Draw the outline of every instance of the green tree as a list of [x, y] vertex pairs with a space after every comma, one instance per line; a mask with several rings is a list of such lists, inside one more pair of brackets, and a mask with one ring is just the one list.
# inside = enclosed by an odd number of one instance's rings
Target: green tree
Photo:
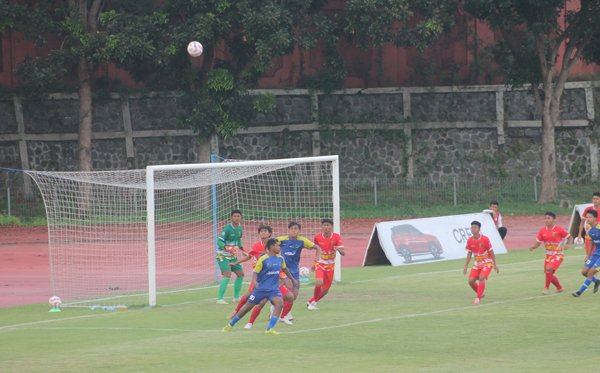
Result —
[[579, 4], [575, 1], [553, 0], [465, 0], [464, 5], [465, 9], [476, 18], [486, 21], [492, 29], [499, 32], [502, 37], [494, 47], [495, 62], [502, 67], [509, 83], [515, 85], [530, 83], [534, 99], [542, 120], [542, 136], [541, 173], [542, 185], [539, 200], [540, 204], [556, 200], [558, 196], [556, 172], [555, 128], [560, 122], [560, 104], [566, 81], [575, 62], [582, 59], [589, 61], [600, 61], [600, 48], [597, 42], [600, 37], [600, 2], [596, 0], [579, 0]]
[[[326, 45], [327, 60], [318, 76], [333, 86], [341, 82], [345, 70], [337, 48], [340, 39], [344, 38], [367, 48], [389, 43], [422, 47], [436, 38], [451, 24], [453, 2], [448, 0], [347, 0], [343, 9], [333, 12], [327, 0], [178, 0], [164, 1], [142, 0], [70, 0], [66, 2], [23, 2], [30, 5], [17, 24], [39, 43], [44, 45], [48, 36], [58, 36], [62, 41], [59, 48], [53, 49], [46, 58], [30, 59], [20, 68], [26, 88], [39, 92], [57, 88], [72, 71], [76, 71], [80, 98], [80, 170], [91, 170], [92, 94], [96, 81], [92, 73], [101, 64], [113, 63], [131, 73], [134, 78], [153, 90], [173, 90], [181, 93], [182, 123], [195, 129], [206, 153], [208, 139], [213, 135], [230, 136], [251, 122], [259, 111], [270, 110], [275, 100], [267, 95], [250, 95], [248, 91], [270, 67], [275, 57], [315, 47], [320, 43]], [[206, 50], [201, 58], [195, 60], [187, 55], [185, 47], [190, 40], [199, 40]], [[0, 13], [9, 5], [8, 0], [0, 0]]]

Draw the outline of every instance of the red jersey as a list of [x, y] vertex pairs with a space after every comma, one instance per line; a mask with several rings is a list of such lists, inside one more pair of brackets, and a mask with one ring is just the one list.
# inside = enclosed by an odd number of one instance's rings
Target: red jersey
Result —
[[264, 254], [266, 249], [266, 243], [261, 242], [263, 241], [259, 241], [254, 244], [253, 245], [250, 252], [248, 252], [249, 255], [253, 257], [253, 268], [258, 260], [258, 258]]
[[338, 233], [332, 233], [331, 237], [325, 237], [323, 233], [319, 233], [314, 237], [313, 242], [318, 245], [322, 249], [321, 254], [318, 260], [318, 265], [325, 270], [334, 270], [335, 262], [335, 258], [337, 254], [335, 247], [344, 247], [341, 237]]
[[487, 236], [481, 234], [477, 240], [474, 236], [469, 237], [466, 244], [466, 250], [473, 254], [474, 258], [473, 268], [478, 269], [485, 266], [493, 266], [493, 260], [490, 254], [492, 250], [491, 242]]
[[541, 229], [537, 235], [536, 240], [541, 243], [545, 245], [546, 253], [547, 256], [559, 255], [563, 255], [563, 248], [561, 244], [565, 238], [566, 238], [570, 235], [566, 230], [559, 226], [556, 225], [549, 229], [545, 226]]

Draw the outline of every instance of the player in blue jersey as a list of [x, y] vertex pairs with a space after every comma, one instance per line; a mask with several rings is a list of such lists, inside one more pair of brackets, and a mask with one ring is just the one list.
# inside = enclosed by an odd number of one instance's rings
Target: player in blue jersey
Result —
[[[294, 296], [294, 300], [297, 299], [299, 291], [299, 264], [302, 250], [305, 248], [313, 250], [316, 250], [315, 264], [320, 257], [321, 253], [321, 248], [310, 240], [300, 235], [301, 225], [297, 222], [291, 221], [288, 225], [288, 235], [276, 238], [281, 242], [281, 252], [292, 275], [293, 276], [283, 281], [288, 285]], [[285, 302], [283, 310], [281, 314], [281, 321], [289, 325], [292, 325], [290, 312], [294, 302]], [[288, 282], [293, 279], [296, 280], [295, 285], [291, 286], [292, 285]]]
[[273, 329], [277, 322], [283, 307], [283, 300], [282, 295], [279, 289], [280, 273], [282, 271], [291, 278], [295, 287], [299, 284], [292, 276], [286, 265], [286, 261], [281, 255], [281, 248], [280, 243], [277, 239], [271, 238], [266, 242], [266, 253], [258, 259], [253, 272], [253, 281], [256, 285], [248, 299], [246, 304], [238, 311], [227, 325], [222, 329], [224, 332], [230, 331], [235, 324], [250, 310], [256, 305], [269, 301], [273, 304], [274, 310], [266, 330], [265, 334], [280, 334]]
[[600, 265], [600, 224], [597, 223], [598, 212], [592, 209], [586, 211], [585, 217], [586, 225], [590, 227], [586, 234], [589, 236], [592, 247], [591, 254], [584, 264], [582, 271], [582, 275], [586, 277], [586, 279], [580, 288], [575, 292], [571, 294], [575, 297], [579, 297], [594, 281], [594, 293], [598, 292], [600, 285], [600, 280], [595, 276], [598, 272]]

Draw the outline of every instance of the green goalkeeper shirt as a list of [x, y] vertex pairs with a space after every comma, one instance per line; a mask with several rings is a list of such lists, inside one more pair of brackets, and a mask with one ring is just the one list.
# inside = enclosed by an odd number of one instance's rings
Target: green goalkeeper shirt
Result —
[[230, 223], [224, 227], [217, 241], [218, 248], [217, 252], [217, 256], [230, 257], [235, 257], [235, 252], [230, 252], [225, 249], [226, 246], [237, 246], [241, 249], [243, 247], [241, 237], [242, 239], [242, 228], [241, 224], [235, 227]]

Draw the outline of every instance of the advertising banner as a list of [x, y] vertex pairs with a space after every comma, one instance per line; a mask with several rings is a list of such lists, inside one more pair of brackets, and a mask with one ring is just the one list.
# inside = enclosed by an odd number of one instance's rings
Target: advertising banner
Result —
[[569, 226], [567, 230], [574, 238], [578, 236], [580, 224], [582, 219], [583, 212], [587, 207], [592, 206], [592, 203], [585, 204], [580, 204], [574, 206], [570, 221]]
[[474, 213], [460, 215], [382, 222], [375, 224], [363, 261], [363, 266], [373, 265], [388, 264], [395, 266], [418, 263], [465, 258], [467, 253], [465, 248], [467, 239], [471, 236], [471, 222], [475, 220], [482, 224], [481, 233], [489, 237], [495, 254], [507, 253], [506, 248], [489, 213]]

